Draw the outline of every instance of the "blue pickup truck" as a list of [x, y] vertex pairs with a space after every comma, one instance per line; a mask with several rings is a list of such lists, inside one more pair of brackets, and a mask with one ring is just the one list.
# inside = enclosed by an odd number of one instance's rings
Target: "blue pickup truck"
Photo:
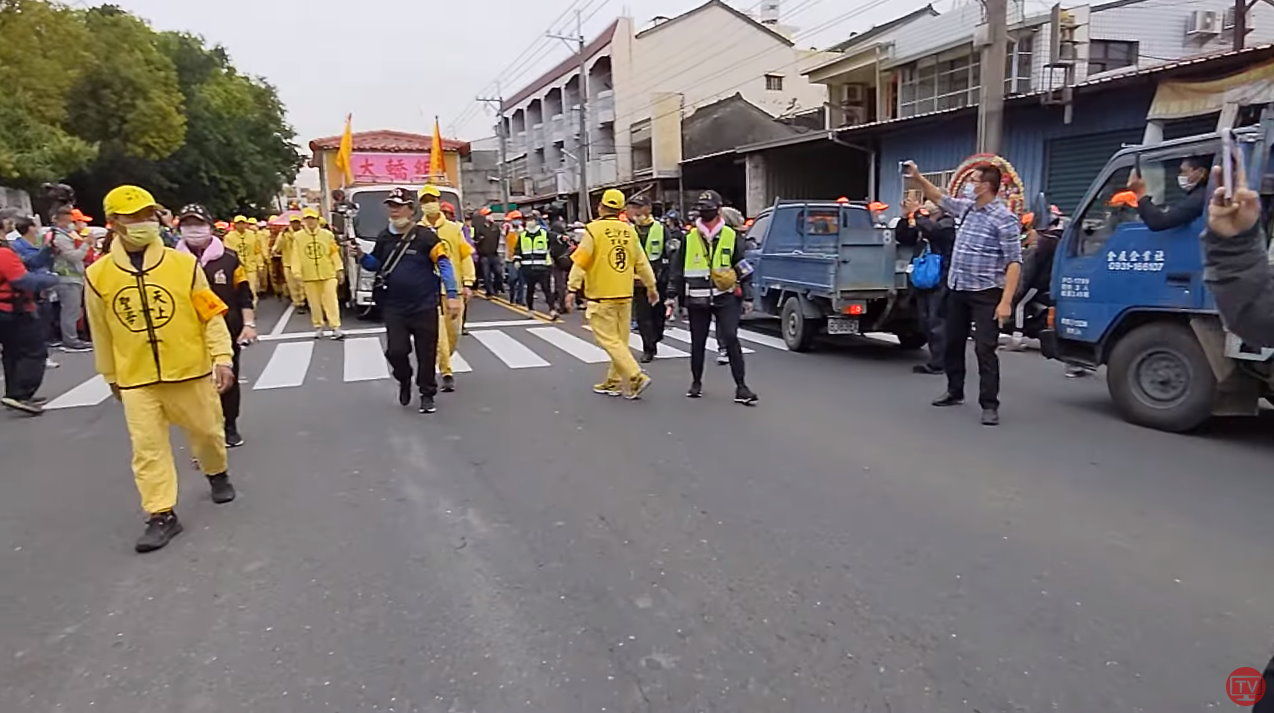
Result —
[[756, 311], [781, 318], [783, 340], [792, 351], [809, 351], [819, 334], [852, 335], [870, 332], [888, 332], [896, 334], [903, 349], [917, 349], [926, 344], [909, 291], [906, 268], [912, 252], [899, 256], [892, 230], [875, 224], [865, 204], [828, 201], [779, 201], [759, 215], [746, 236], [748, 261], [753, 265]]
[[[1205, 227], [1206, 213], [1182, 225], [1152, 232], [1134, 208], [1122, 207], [1116, 196], [1125, 189], [1131, 171], [1140, 172], [1156, 205], [1171, 205], [1185, 198], [1175, 179], [1183, 159], [1220, 158], [1221, 134], [1211, 133], [1161, 143], [1127, 148], [1116, 153], [1093, 182], [1058, 246], [1050, 286], [1055, 305], [1041, 342], [1045, 356], [1083, 367], [1106, 366], [1108, 391], [1124, 418], [1135, 423], [1172, 432], [1192, 430], [1214, 415], [1255, 415], [1261, 398], [1274, 394], [1274, 350], [1250, 348], [1224, 329], [1204, 280], [1200, 236]], [[1270, 164], [1274, 122], [1265, 119], [1261, 126], [1235, 130], [1236, 143], [1246, 157], [1248, 184], [1259, 188], [1267, 217], [1274, 190], [1274, 172]], [[1203, 195], [1211, 196], [1216, 186], [1208, 184]]]

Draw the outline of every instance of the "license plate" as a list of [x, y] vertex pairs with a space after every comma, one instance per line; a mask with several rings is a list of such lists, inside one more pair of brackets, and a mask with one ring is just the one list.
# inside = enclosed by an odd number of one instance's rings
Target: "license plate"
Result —
[[860, 334], [859, 320], [850, 318], [829, 318], [827, 325], [828, 334], [835, 335], [856, 335]]

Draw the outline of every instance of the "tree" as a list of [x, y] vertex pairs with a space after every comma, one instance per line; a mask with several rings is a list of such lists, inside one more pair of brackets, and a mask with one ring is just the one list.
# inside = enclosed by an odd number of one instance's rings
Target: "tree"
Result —
[[65, 130], [66, 96], [79, 79], [88, 60], [89, 34], [81, 16], [73, 11], [38, 0], [0, 0], [0, 86], [5, 88], [0, 94], [0, 181], [29, 189], [42, 182], [57, 179], [88, 164], [96, 155], [95, 144]]

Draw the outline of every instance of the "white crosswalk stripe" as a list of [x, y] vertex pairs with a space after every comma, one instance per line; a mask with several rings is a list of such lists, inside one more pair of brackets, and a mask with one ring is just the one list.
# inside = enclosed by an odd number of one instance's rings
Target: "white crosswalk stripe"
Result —
[[481, 343], [510, 368], [515, 369], [549, 366], [549, 362], [502, 331], [498, 330], [483, 330], [470, 333]]
[[[588, 337], [565, 326], [550, 326], [538, 321], [511, 321], [506, 328], [494, 328], [495, 322], [483, 324], [462, 341], [466, 353], [487, 352], [495, 359], [486, 358], [479, 364], [480, 370], [541, 368], [564, 362], [595, 364], [607, 363], [609, 356]], [[279, 338], [261, 346], [268, 354], [263, 367], [255, 377], [252, 369], [261, 362], [254, 359], [245, 363], [242, 384], [251, 383], [254, 392], [304, 387], [314, 362], [314, 351], [336, 348], [326, 340], [319, 342], [300, 334], [280, 333]], [[369, 328], [345, 340], [341, 345], [342, 381], [352, 383], [392, 378], [384, 355], [383, 328]], [[110, 389], [100, 376], [93, 376], [50, 401], [46, 409], [57, 410], [97, 406], [110, 398]], [[740, 329], [740, 338], [755, 344], [786, 350], [782, 340]], [[687, 358], [688, 351], [661, 342], [657, 356], [661, 359]], [[688, 330], [669, 326], [665, 331], [666, 339], [689, 346], [691, 337]], [[451, 358], [453, 370], [457, 374], [474, 372], [472, 364], [458, 351]], [[642, 347], [640, 334], [632, 333], [629, 346], [638, 352]], [[715, 351], [718, 342], [709, 336], [706, 348]]]
[[314, 342], [283, 342], [276, 347], [264, 370], [253, 387], [254, 390], [261, 390], [292, 387], [303, 385], [312, 357]]

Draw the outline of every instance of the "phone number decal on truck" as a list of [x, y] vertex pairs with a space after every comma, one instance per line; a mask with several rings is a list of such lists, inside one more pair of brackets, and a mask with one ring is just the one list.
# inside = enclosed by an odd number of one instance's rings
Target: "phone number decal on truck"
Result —
[[1114, 271], [1133, 271], [1156, 272], [1163, 270], [1165, 262], [1165, 250], [1143, 251], [1121, 251], [1117, 253], [1113, 251], [1107, 252], [1107, 270]]

